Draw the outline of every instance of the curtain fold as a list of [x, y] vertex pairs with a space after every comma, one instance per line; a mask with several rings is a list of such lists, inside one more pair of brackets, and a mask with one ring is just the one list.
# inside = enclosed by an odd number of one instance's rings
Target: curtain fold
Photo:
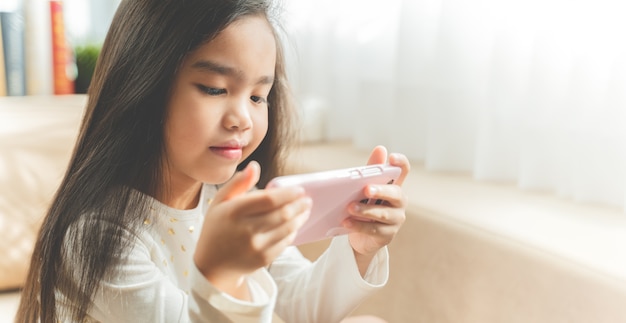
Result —
[[311, 126], [317, 129], [315, 140], [350, 139], [357, 147], [369, 148], [379, 143], [423, 162], [427, 169], [435, 171], [464, 171], [480, 180], [513, 182], [525, 189], [550, 191], [566, 198], [624, 208], [626, 192], [626, 19], [626, 4], [610, 0], [527, 0], [396, 0], [387, 2], [346, 0], [326, 1], [299, 0], [286, 2], [289, 63], [297, 97], [306, 120], [325, 121]]

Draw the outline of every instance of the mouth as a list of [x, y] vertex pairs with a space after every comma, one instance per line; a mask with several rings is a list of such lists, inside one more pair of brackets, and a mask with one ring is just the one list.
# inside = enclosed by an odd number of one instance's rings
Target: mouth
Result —
[[233, 142], [235, 141], [214, 146], [210, 146], [209, 149], [210, 151], [219, 156], [225, 158], [229, 160], [238, 160], [242, 158], [243, 152], [244, 144], [240, 142]]

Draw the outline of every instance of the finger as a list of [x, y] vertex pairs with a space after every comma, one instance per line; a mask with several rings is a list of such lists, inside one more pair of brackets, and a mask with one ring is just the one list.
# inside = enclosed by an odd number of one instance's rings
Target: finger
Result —
[[386, 162], [387, 158], [387, 151], [385, 147], [383, 146], [376, 146], [371, 153], [367, 163], [367, 165], [380, 164], [382, 164]]
[[292, 187], [285, 187], [268, 189], [253, 191], [245, 195], [241, 196], [233, 206], [233, 213], [238, 216], [261, 215], [266, 214], [270, 212], [274, 212], [288, 204], [292, 203], [305, 196], [304, 188], [297, 186]]
[[286, 245], [290, 245], [295, 238], [298, 231], [306, 222], [309, 218], [311, 212], [304, 212], [299, 214], [290, 221], [288, 221], [270, 231], [269, 230], [270, 236], [274, 238], [269, 240], [273, 244], [281, 244], [286, 243]]
[[270, 241], [266, 241], [267, 244], [258, 255], [261, 257], [260, 262], [262, 267], [266, 267], [270, 265], [279, 255], [283, 253], [285, 249], [291, 245], [295, 239], [297, 231], [294, 231], [282, 239]]
[[400, 185], [403, 183], [406, 177], [410, 171], [410, 163], [408, 159], [405, 155], [397, 153], [393, 153], [389, 155], [389, 164], [391, 165], [400, 167], [402, 169], [401, 174], [397, 180], [396, 179], [395, 184]]
[[402, 224], [405, 220], [405, 214], [403, 209], [376, 205], [366, 205], [359, 203], [352, 203], [349, 207], [349, 213], [352, 219], [364, 222], [375, 222], [393, 225]]
[[297, 231], [309, 218], [310, 212], [304, 212], [296, 215], [294, 218], [279, 225], [272, 229], [262, 233], [257, 234], [253, 239], [253, 246], [259, 250], [266, 250], [278, 244], [285, 244], [285, 246], [291, 244], [295, 238]]
[[398, 185], [394, 184], [390, 185], [376, 185], [370, 184], [365, 187], [363, 191], [364, 195], [368, 198], [369, 201], [373, 201], [373, 203], [366, 203], [372, 206], [372, 204], [379, 205], [383, 204], [388, 206], [400, 208], [404, 208], [407, 203], [407, 198], [403, 191], [402, 187]]
[[260, 177], [260, 165], [255, 161], [251, 161], [244, 170], [236, 173], [231, 180], [230, 180], [219, 190], [214, 199], [216, 203], [219, 202], [228, 200], [240, 195], [251, 190], [258, 181]]
[[390, 241], [395, 235], [399, 231], [399, 226], [395, 225], [391, 225], [373, 222], [360, 221], [358, 220], [347, 218], [342, 223], [345, 228], [349, 229], [352, 234], [356, 232], [366, 234], [372, 236], [379, 236], [385, 240]]
[[253, 220], [255, 224], [261, 232], [266, 232], [274, 229], [292, 220], [299, 215], [306, 213], [310, 213], [312, 205], [312, 199], [309, 197], [302, 197], [275, 210], [262, 216], [255, 217]]

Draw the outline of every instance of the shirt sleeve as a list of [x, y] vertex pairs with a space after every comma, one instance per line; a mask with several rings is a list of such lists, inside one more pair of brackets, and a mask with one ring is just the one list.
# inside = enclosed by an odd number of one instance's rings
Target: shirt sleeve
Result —
[[386, 247], [381, 249], [374, 257], [364, 277], [360, 275], [352, 249], [349, 243], [347, 234], [334, 238], [326, 251], [313, 263], [303, 257], [296, 247], [290, 247], [278, 258], [271, 264], [270, 271], [278, 287], [278, 296], [276, 306], [276, 313], [287, 322], [338, 322], [347, 316], [366, 298], [386, 284], [389, 275], [388, 252]]
[[128, 234], [129, 238], [133, 239], [131, 248], [115, 267], [112, 275], [101, 282], [100, 287], [93, 299], [93, 305], [89, 313], [92, 318], [104, 322], [210, 322], [214, 323], [229, 322], [272, 322], [273, 311], [276, 297], [276, 287], [267, 271], [262, 269], [249, 276], [248, 282], [254, 298], [252, 302], [241, 301], [217, 289], [193, 265], [190, 271], [191, 288], [189, 295], [182, 290], [163, 272], [155, 264], [151, 259], [150, 253], [152, 240], [144, 239]]

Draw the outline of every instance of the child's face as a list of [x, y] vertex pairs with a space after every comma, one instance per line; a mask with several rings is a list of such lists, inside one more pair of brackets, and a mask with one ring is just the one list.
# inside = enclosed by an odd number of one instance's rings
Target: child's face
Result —
[[168, 163], [165, 170], [175, 190], [180, 189], [202, 182], [218, 184], [226, 181], [234, 174], [237, 165], [251, 154], [259, 145], [267, 132], [268, 124], [268, 109], [267, 98], [273, 83], [276, 60], [276, 48], [275, 39], [268, 23], [264, 18], [253, 16], [239, 19], [230, 25], [215, 38], [188, 55], [177, 74], [167, 108], [167, 119], [165, 125], [165, 140]]

